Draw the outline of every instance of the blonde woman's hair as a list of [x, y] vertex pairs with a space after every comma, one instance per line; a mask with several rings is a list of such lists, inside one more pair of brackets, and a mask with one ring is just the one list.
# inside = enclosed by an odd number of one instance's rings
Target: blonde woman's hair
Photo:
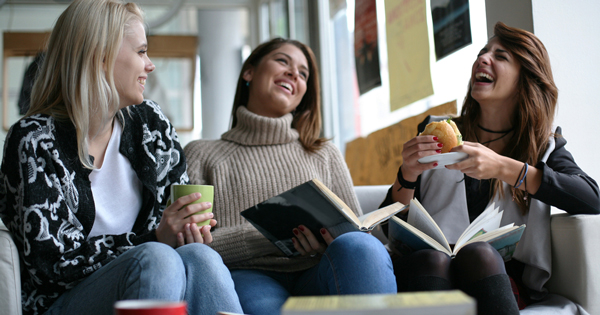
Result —
[[79, 159], [86, 168], [94, 169], [88, 151], [88, 134], [92, 119], [101, 121], [103, 126], [112, 120], [118, 111], [120, 103], [114, 80], [114, 66], [125, 32], [133, 21], [143, 22], [142, 10], [135, 3], [126, 3], [116, 0], [75, 0], [59, 17], [49, 39], [45, 58], [33, 87], [30, 108], [26, 115], [44, 114], [49, 115], [60, 121], [70, 121], [75, 124]]

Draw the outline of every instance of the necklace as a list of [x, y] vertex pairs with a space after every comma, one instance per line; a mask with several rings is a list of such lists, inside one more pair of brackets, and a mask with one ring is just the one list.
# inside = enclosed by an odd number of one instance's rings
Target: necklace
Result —
[[478, 137], [476, 132], [475, 134], [476, 138], [479, 143], [483, 145], [490, 144], [488, 143], [494, 142], [501, 139], [506, 136], [514, 130], [514, 127], [507, 130], [501, 131], [495, 131], [487, 129], [478, 124], [477, 127], [486, 132], [491, 133], [502, 134], [501, 136], [494, 139], [489, 140], [481, 143]]
[[503, 131], [494, 131], [483, 127], [479, 124], [476, 126], [482, 130], [487, 132], [490, 133], [506, 134], [514, 130], [514, 127], [511, 127], [510, 129]]

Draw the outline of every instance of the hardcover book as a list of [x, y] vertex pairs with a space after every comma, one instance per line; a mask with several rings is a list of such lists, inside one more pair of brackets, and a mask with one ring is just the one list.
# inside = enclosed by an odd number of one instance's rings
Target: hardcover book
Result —
[[325, 227], [334, 238], [344, 233], [352, 231], [369, 231], [407, 207], [398, 202], [359, 217], [337, 196], [321, 182], [317, 179], [313, 179], [247, 209], [241, 212], [241, 215], [257, 228], [261, 233], [281, 250], [286, 256], [294, 256], [299, 255], [293, 245], [292, 239], [294, 235], [292, 230], [300, 225], [306, 226], [320, 241], [324, 242], [319, 231]]

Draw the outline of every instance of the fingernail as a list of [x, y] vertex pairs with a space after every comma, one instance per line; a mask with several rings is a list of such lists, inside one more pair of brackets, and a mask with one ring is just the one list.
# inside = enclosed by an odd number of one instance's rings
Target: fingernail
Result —
[[437, 149], [439, 150], [436, 150], [437, 153], [441, 153], [441, 149]]
[[194, 197], [198, 199], [199, 197], [200, 199], [201, 195], [200, 193], [196, 193], [195, 192]]
[[206, 202], [205, 205], [207, 207], [211, 207], [212, 205], [212, 203], [210, 202]]
[[443, 147], [443, 144], [442, 143], [438, 143], [437, 146], [439, 147]]
[[295, 244], [296, 243], [296, 239], [294, 238], [292, 238], [293, 243]]
[[211, 218], [215, 215], [212, 213], [213, 212], [209, 213], [209, 217]]
[[434, 167], [438, 166], [438, 163], [437, 162], [433, 164]]
[[299, 226], [299, 228], [303, 233], [305, 230], [304, 226]]
[[185, 229], [189, 231], [190, 229], [190, 224], [186, 224], [185, 227]]
[[435, 135], [433, 138], [434, 141], [437, 141], [438, 139], [437, 135], [436, 137]]
[[300, 234], [299, 233], [299, 231], [297, 229], [293, 229], [293, 233], [296, 235]]
[[320, 228], [320, 233], [323, 235], [327, 234], [326, 233], [326, 229], [322, 228], [321, 230]]

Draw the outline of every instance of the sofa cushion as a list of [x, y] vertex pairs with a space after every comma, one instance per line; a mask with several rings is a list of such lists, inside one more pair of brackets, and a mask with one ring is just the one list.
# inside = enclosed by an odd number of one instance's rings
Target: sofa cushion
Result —
[[20, 275], [18, 254], [16, 246], [10, 234], [3, 225], [0, 228], [0, 280], [3, 284], [0, 288], [0, 296], [4, 305], [0, 309], [0, 315], [22, 314], [21, 299], [20, 293], [21, 293]]

